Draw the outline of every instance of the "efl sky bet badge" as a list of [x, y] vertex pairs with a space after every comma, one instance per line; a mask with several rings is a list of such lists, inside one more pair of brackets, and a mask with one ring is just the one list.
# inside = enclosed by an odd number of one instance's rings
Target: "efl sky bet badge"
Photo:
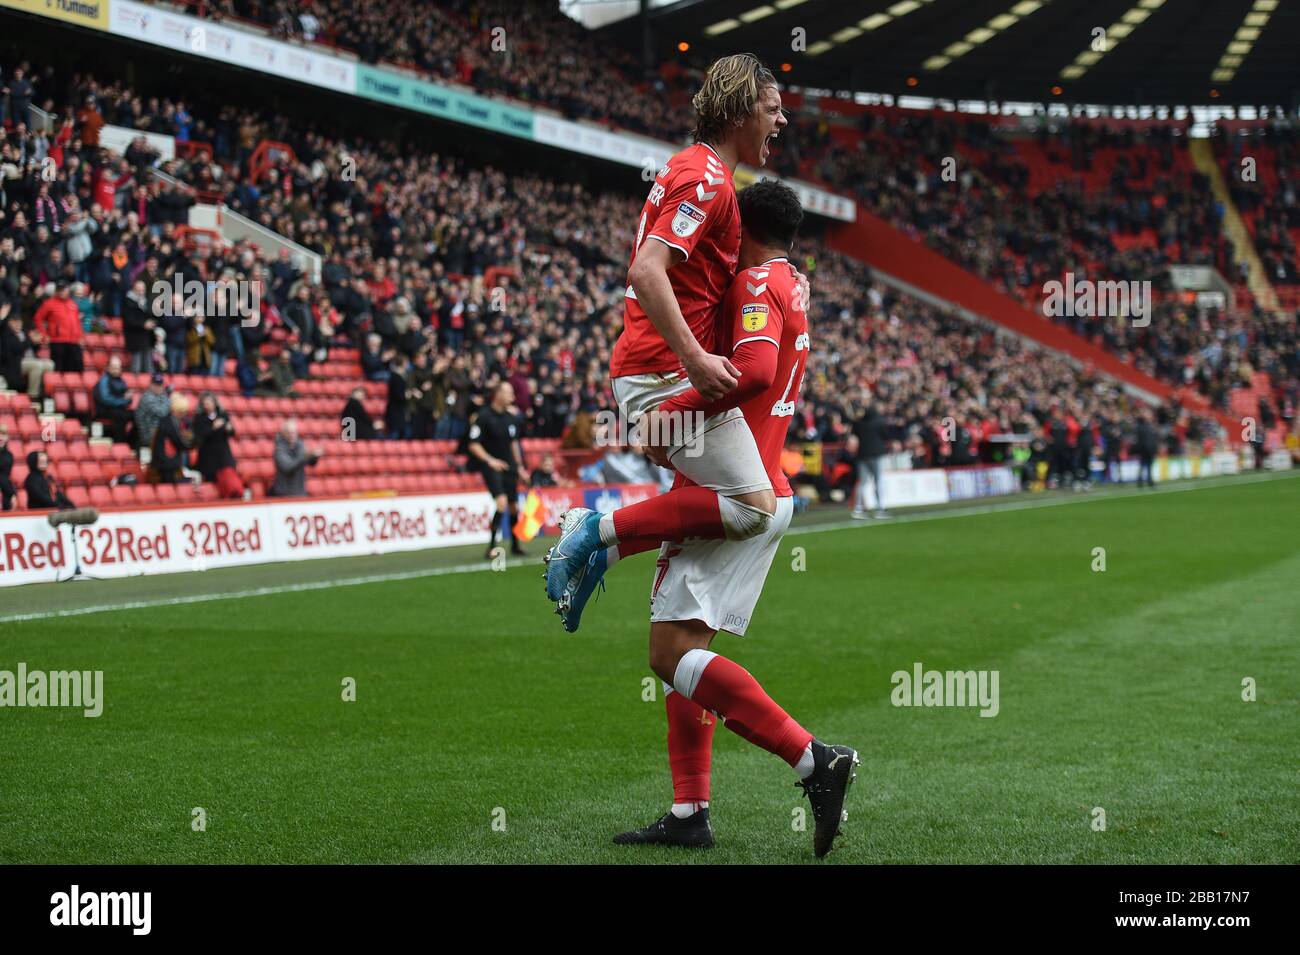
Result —
[[768, 322], [768, 306], [763, 304], [750, 304], [742, 307], [742, 328], [748, 332], [755, 332], [765, 328]]
[[687, 237], [693, 234], [701, 223], [705, 222], [706, 214], [689, 202], [682, 202], [674, 216], [672, 223], [672, 232], [679, 237]]

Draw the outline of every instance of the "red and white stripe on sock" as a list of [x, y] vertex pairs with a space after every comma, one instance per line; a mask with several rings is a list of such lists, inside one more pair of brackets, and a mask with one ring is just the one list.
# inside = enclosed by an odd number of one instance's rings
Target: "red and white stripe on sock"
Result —
[[804, 778], [812, 771], [811, 734], [786, 713], [763, 689], [747, 670], [732, 661], [709, 650], [696, 648], [686, 652], [680, 660], [674, 674], [673, 685], [677, 692], [704, 709], [714, 711], [722, 717], [727, 728], [748, 741], [782, 758]]

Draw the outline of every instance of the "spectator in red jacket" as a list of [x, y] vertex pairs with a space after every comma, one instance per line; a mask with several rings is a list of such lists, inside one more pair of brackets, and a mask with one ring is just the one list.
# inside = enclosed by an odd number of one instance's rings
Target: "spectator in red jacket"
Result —
[[78, 305], [71, 297], [69, 283], [65, 280], [58, 280], [55, 294], [40, 305], [34, 318], [34, 323], [38, 332], [49, 341], [50, 355], [56, 371], [82, 371], [84, 367], [81, 345], [83, 331]]

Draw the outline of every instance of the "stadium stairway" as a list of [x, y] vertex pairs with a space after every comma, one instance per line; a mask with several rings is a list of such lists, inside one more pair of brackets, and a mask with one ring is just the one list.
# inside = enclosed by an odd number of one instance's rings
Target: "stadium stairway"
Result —
[[1261, 307], [1276, 313], [1280, 307], [1278, 295], [1268, 279], [1265, 269], [1245, 223], [1232, 198], [1222, 171], [1215, 157], [1211, 141], [1207, 139], [1190, 139], [1189, 151], [1197, 170], [1209, 178], [1213, 195], [1222, 208], [1224, 233], [1232, 244], [1238, 261], [1248, 263], [1248, 287], [1254, 299]]

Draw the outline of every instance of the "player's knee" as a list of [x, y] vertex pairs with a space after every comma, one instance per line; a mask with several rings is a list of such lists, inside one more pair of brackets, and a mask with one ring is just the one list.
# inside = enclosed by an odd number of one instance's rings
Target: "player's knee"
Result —
[[495, 498], [495, 505], [498, 512], [503, 511], [507, 509], [507, 499], [505, 495], [501, 495]]
[[721, 497], [720, 502], [720, 511], [721, 521], [728, 540], [736, 541], [745, 540], [757, 537], [767, 532], [771, 525], [775, 508], [775, 499], [773, 498], [771, 512], [733, 498]]
[[661, 680], [670, 685], [673, 683], [677, 666], [683, 653], [680, 647], [673, 645], [658, 645], [651, 643], [649, 657], [650, 668]]
[[733, 500], [755, 507], [771, 515], [775, 514], [777, 500], [773, 489], [768, 488], [735, 496]]

